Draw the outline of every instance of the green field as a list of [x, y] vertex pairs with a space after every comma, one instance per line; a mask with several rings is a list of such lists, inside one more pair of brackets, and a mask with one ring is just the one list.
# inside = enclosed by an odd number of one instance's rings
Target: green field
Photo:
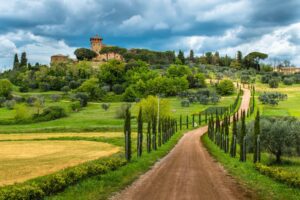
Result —
[[[116, 112], [119, 107], [125, 103], [121, 102], [116, 102], [110, 103], [110, 108], [106, 111], [101, 108], [101, 103], [94, 102], [90, 102], [87, 107], [78, 112], [70, 112], [70, 106], [71, 102], [64, 100], [59, 101], [61, 102], [52, 102], [49, 100], [46, 101], [46, 106], [56, 105], [60, 105], [66, 109], [68, 113], [67, 117], [51, 121], [27, 124], [0, 125], [0, 133], [37, 132], [77, 132], [100, 131], [121, 131], [123, 128], [123, 119], [116, 118]], [[169, 102], [170, 101], [172, 116], [177, 118], [181, 115], [190, 115], [204, 110], [208, 107], [213, 106], [227, 106], [233, 103], [236, 96], [232, 95], [227, 97], [222, 97], [220, 102], [215, 105], [202, 105], [198, 103], [191, 104], [189, 107], [181, 107], [181, 100], [177, 98], [168, 98]], [[9, 110], [6, 108], [0, 108], [0, 121], [7, 120], [13, 120], [15, 114], [15, 110]], [[139, 108], [137, 103], [132, 103], [132, 115], [136, 117]], [[133, 120], [132, 123], [133, 128], [137, 127], [136, 126], [136, 120]], [[35, 112], [35, 108], [30, 108], [29, 106], [30, 112]]]

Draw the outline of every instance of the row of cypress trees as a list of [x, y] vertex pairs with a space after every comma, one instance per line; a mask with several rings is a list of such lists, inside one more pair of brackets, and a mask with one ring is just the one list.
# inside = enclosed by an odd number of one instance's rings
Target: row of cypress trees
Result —
[[[177, 131], [177, 121], [169, 117], [158, 120], [156, 116], [153, 116], [151, 120], [147, 122], [146, 141], [146, 150], [149, 154], [153, 150], [157, 150], [161, 146], [167, 142]], [[130, 110], [128, 107], [125, 112], [124, 134], [125, 136], [125, 157], [127, 161], [130, 161], [132, 157], [131, 138], [131, 117]], [[144, 128], [143, 126], [144, 124], [142, 113], [142, 108], [140, 108], [139, 113], [137, 119], [137, 157], [141, 157], [143, 152], [144, 132], [143, 134]]]
[[[226, 153], [229, 153], [231, 157], [236, 157], [237, 151], [236, 152], [237, 147], [237, 143], [239, 143], [240, 149], [239, 155], [239, 159], [241, 162], [245, 162], [247, 158], [247, 147], [246, 124], [246, 112], [242, 110], [240, 118], [238, 112], [234, 113], [232, 119], [232, 124], [231, 128], [232, 132], [230, 146], [229, 145], [229, 129], [231, 122], [230, 115], [225, 115], [222, 123], [220, 120], [220, 116], [216, 113], [216, 117], [210, 116], [208, 124], [208, 137], [218, 146]], [[253, 163], [260, 162], [261, 155], [260, 148], [260, 114], [258, 110], [254, 122], [253, 155]], [[241, 122], [240, 131], [238, 131], [238, 127], [236, 123]]]

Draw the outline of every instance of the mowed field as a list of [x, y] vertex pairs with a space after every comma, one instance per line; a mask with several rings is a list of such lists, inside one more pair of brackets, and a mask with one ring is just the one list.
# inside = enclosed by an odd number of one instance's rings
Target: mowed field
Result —
[[277, 88], [273, 89], [269, 88], [267, 84], [257, 84], [256, 89], [258, 91], [257, 98], [259, 94], [260, 93], [265, 91], [268, 92], [280, 92], [288, 95], [288, 99], [284, 101], [280, 101], [278, 105], [276, 106], [267, 105], [263, 105], [261, 102], [257, 101], [259, 106], [260, 110], [264, 116], [291, 116], [295, 117], [300, 118], [300, 86], [299, 84], [295, 84], [291, 86], [287, 86], [282, 84], [280, 84], [279, 88]]
[[[49, 174], [68, 167], [77, 165], [81, 163], [109, 156], [118, 152], [121, 151], [121, 147], [106, 143], [97, 141], [71, 140], [75, 137], [94, 138], [106, 137], [111, 138], [118, 138], [123, 134], [115, 132], [113, 133], [45, 133], [37, 134], [39, 133], [31, 134], [0, 134], [0, 141], [1, 148], [0, 155], [0, 186], [3, 185], [12, 184], [16, 182], [22, 182], [29, 179]], [[52, 138], [61, 138], [65, 140], [46, 140]]]

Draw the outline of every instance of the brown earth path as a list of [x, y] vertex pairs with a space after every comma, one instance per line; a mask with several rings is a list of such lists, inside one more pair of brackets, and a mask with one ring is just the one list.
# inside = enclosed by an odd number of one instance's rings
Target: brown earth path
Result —
[[[112, 198], [114, 200], [196, 200], [200, 199], [207, 200], [234, 200], [251, 199], [251, 195], [229, 176], [222, 166], [211, 157], [199, 139], [207, 130], [207, 126], [205, 126], [185, 133], [178, 143], [168, 155], [154, 165], [153, 168], [143, 175], [131, 185]], [[250, 102], [250, 91], [247, 89], [243, 89], [244, 93], [241, 104], [240, 110], [247, 110]]]

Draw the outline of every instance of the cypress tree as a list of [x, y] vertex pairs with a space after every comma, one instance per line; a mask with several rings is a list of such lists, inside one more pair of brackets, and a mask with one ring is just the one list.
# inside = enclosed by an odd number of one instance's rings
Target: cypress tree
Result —
[[208, 117], [207, 114], [207, 110], [205, 110], [205, 123], [207, 124]]
[[189, 116], [187, 114], [186, 119], [186, 127], [188, 130], [189, 126]]
[[18, 54], [15, 54], [14, 59], [13, 66], [13, 70], [18, 70], [20, 65], [18, 57]]
[[156, 138], [157, 134], [157, 118], [154, 114], [152, 121], [152, 148], [153, 150], [157, 150], [157, 142]]
[[125, 142], [125, 157], [127, 161], [130, 161], [131, 159], [131, 122], [130, 124], [131, 120], [131, 114], [129, 108], [127, 108], [125, 112], [125, 121], [124, 126]]
[[235, 157], [236, 155], [236, 146], [237, 130], [236, 117], [237, 116], [233, 115], [233, 119], [232, 132], [232, 138], [230, 152], [231, 157]]
[[20, 67], [23, 68], [27, 67], [27, 59], [26, 52], [22, 52], [21, 56]]
[[245, 139], [246, 129], [245, 120], [246, 116], [245, 111], [242, 111], [241, 122], [242, 123], [241, 128], [240, 143], [240, 161], [243, 162], [245, 161]]
[[142, 154], [142, 150], [143, 138], [143, 126], [142, 113], [142, 109], [141, 106], [139, 111], [138, 118], [138, 131], [137, 146], [137, 155], [139, 158]]
[[148, 121], [147, 132], [147, 139], [146, 137], [147, 141], [146, 140], [147, 143], [147, 152], [150, 153], [151, 151], [151, 121]]
[[180, 130], [182, 130], [182, 115], [180, 115]]
[[195, 124], [194, 113], [192, 116], [192, 127], [194, 128], [195, 127], [194, 122]]
[[201, 113], [199, 111], [198, 118], [198, 123], [200, 127], [201, 124]]
[[260, 162], [260, 146], [259, 141], [260, 129], [260, 114], [258, 109], [257, 114], [255, 119], [254, 128], [254, 156], [253, 161], [254, 163], [259, 162]]
[[229, 122], [228, 118], [230, 117], [226, 116], [225, 119], [226, 123], [225, 124], [225, 153], [228, 153], [229, 145], [229, 125], [228, 120]]
[[215, 143], [219, 144], [218, 143], [218, 141], [220, 133], [220, 125], [221, 127], [220, 122], [219, 115], [217, 115], [216, 118], [216, 132], [215, 130], [216, 134], [215, 139]]
[[162, 124], [160, 119], [158, 122], [158, 146], [160, 147], [162, 143]]

